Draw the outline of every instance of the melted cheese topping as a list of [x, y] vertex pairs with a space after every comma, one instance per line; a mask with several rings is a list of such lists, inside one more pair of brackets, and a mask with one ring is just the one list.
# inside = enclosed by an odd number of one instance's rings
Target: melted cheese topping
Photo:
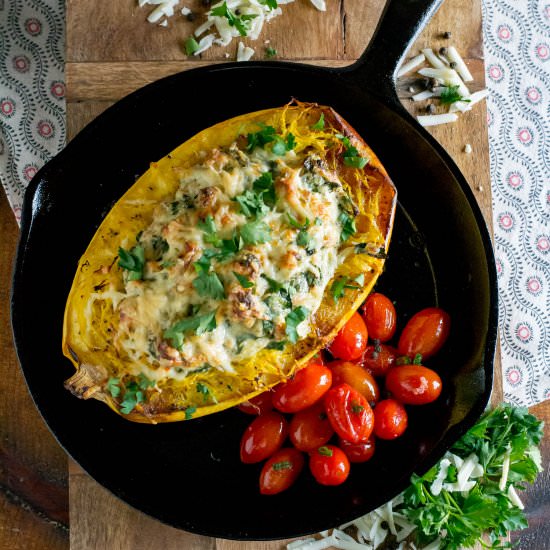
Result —
[[233, 363], [254, 355], [267, 346], [282, 346], [287, 341], [295, 341], [309, 334], [311, 316], [319, 307], [327, 284], [335, 274], [339, 256], [345, 247], [341, 240], [341, 213], [355, 209], [340, 181], [317, 156], [289, 151], [280, 156], [258, 147], [248, 154], [234, 144], [226, 150], [215, 149], [205, 154], [201, 163], [179, 172], [180, 186], [172, 200], [157, 205], [151, 224], [136, 237], [136, 246], [144, 255], [143, 275], [135, 281], [131, 271], [125, 271], [122, 298], [118, 294], [115, 306], [121, 320], [114, 344], [133, 361], [139, 370], [152, 379], [181, 378], [206, 366], [233, 373]]

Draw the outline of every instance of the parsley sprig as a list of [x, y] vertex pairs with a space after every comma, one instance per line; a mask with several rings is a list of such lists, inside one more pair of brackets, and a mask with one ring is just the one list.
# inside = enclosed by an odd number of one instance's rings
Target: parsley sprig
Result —
[[370, 158], [360, 156], [358, 151], [356, 147], [352, 145], [349, 138], [341, 134], [336, 134], [336, 137], [341, 140], [344, 146], [343, 158], [345, 166], [361, 169], [369, 162]]
[[442, 105], [449, 105], [459, 101], [470, 102], [470, 100], [461, 96], [458, 90], [460, 85], [456, 85], [452, 86], [447, 86], [443, 89], [439, 98]]
[[[506, 403], [488, 412], [449, 451], [464, 459], [475, 453], [485, 473], [469, 492], [449, 492], [445, 488], [436, 496], [429, 490], [441, 467], [437, 465], [421, 477], [413, 475], [412, 484], [404, 493], [404, 504], [400, 511], [417, 525], [417, 539], [420, 544], [426, 544], [441, 536], [440, 549], [470, 548], [480, 541], [485, 548], [505, 548], [509, 545], [500, 541], [510, 531], [524, 528], [528, 525], [524, 514], [509, 498], [510, 486], [521, 489], [524, 482], [533, 482], [541, 468], [538, 447], [542, 437], [542, 424], [524, 408], [516, 408]], [[509, 473], [504, 489], [500, 488], [504, 463], [509, 458]], [[456, 481], [456, 468], [449, 468], [446, 481]], [[488, 536], [489, 544], [481, 540], [483, 536]]]
[[304, 321], [309, 314], [309, 310], [303, 306], [299, 306], [291, 311], [286, 317], [286, 327], [285, 331], [289, 341], [294, 344], [298, 341], [299, 337], [297, 330], [298, 325]]
[[181, 320], [162, 333], [164, 338], [171, 341], [172, 346], [177, 349], [181, 349], [184, 342], [184, 333], [193, 332], [198, 336], [214, 330], [217, 326], [216, 319], [216, 310], [200, 315], [196, 315]]

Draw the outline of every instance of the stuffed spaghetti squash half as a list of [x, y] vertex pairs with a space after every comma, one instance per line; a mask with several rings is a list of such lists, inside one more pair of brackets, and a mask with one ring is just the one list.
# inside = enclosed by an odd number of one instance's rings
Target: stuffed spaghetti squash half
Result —
[[63, 351], [78, 370], [65, 384], [77, 397], [98, 399], [129, 420], [152, 423], [185, 420], [220, 411], [244, 401], [290, 377], [328, 343], [367, 296], [382, 271], [390, 239], [397, 193], [381, 163], [355, 131], [331, 107], [297, 103], [243, 115], [203, 130], [150, 167], [114, 206], [102, 223], [80, 261], [67, 302], [63, 334]]

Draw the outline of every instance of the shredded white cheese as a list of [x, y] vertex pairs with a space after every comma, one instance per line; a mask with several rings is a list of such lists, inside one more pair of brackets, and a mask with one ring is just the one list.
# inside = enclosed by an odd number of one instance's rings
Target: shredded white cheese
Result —
[[239, 42], [238, 46], [237, 53], [236, 61], [240, 62], [245, 61], [247, 61], [251, 59], [255, 52], [253, 48], [247, 47], [245, 46], [243, 42]]
[[416, 68], [422, 64], [426, 60], [425, 55], [422, 53], [413, 58], [402, 66], [397, 73], [397, 77], [400, 77]]
[[464, 82], [469, 82], [474, 80], [474, 79], [464, 61], [454, 46], [449, 46], [447, 49], [447, 56], [450, 61], [456, 63], [456, 69], [459, 75], [460, 75]]
[[445, 68], [445, 64], [436, 56], [431, 48], [426, 48], [422, 50], [422, 52], [425, 56], [427, 61], [430, 63], [433, 68], [441, 69]]
[[420, 92], [412, 96], [413, 101], [422, 101], [430, 98], [434, 96], [434, 92], [433, 92], [429, 90], [425, 90], [425, 91]]
[[430, 115], [421, 115], [417, 116], [417, 119], [420, 124], [425, 127], [429, 126], [433, 126], [442, 124], [456, 122], [458, 119], [458, 115], [451, 113], [442, 113], [444, 114]]

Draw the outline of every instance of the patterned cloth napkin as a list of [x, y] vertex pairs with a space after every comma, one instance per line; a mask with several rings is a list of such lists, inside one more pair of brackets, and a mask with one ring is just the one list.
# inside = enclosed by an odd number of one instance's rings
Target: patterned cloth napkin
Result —
[[[505, 396], [507, 401], [529, 406], [550, 398], [550, 116], [550, 5], [547, 0], [484, 0], [484, 33], [487, 81], [491, 94], [488, 99], [494, 229], [499, 283], [501, 341]], [[64, 0], [0, 0], [0, 177], [17, 219], [20, 215], [24, 189], [35, 173], [65, 143], [65, 111], [63, 74], [64, 52]]]

